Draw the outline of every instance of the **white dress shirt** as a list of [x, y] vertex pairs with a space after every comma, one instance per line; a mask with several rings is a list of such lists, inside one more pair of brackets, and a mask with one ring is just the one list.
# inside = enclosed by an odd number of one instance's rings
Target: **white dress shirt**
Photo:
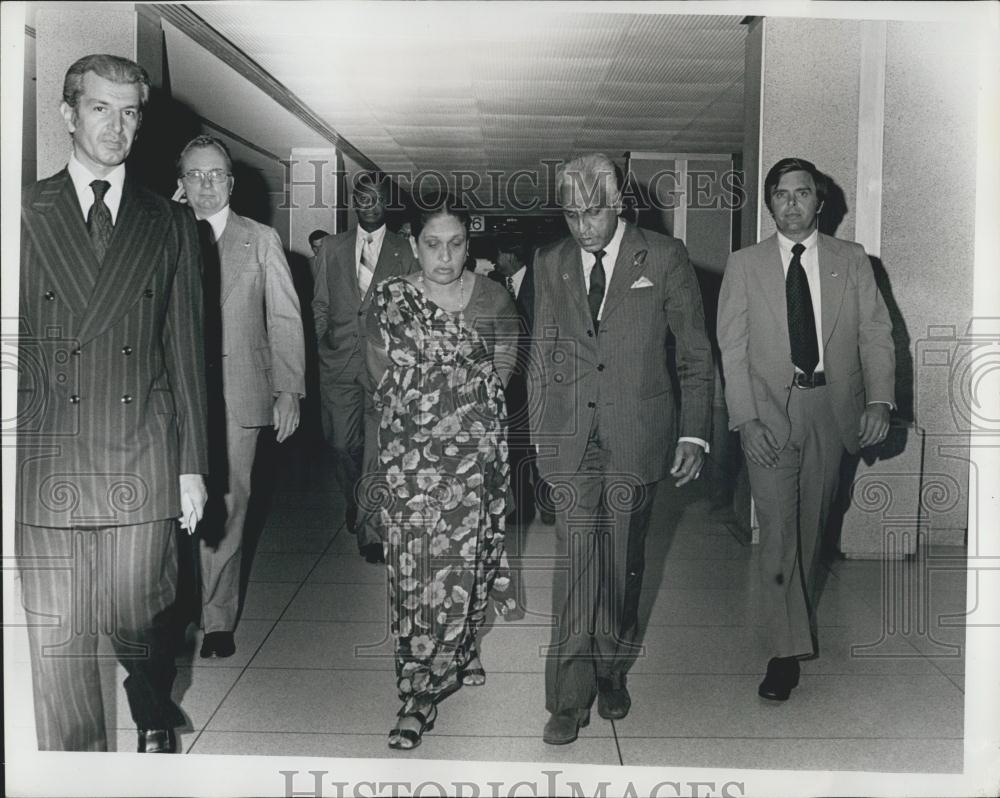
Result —
[[221, 239], [227, 224], [230, 211], [230, 207], [228, 204], [214, 214], [203, 220], [208, 222], [212, 230], [214, 241], [217, 242]]
[[[605, 275], [605, 292], [598, 314], [598, 320], [601, 320], [608, 292], [623, 237], [625, 230], [625, 221], [619, 217], [617, 227], [612, 238], [604, 248], [605, 255], [602, 260], [602, 264]], [[596, 255], [581, 249], [581, 254], [584, 273], [585, 286], [588, 292], [590, 287], [590, 276], [596, 261]], [[707, 441], [696, 437], [680, 436], [677, 441], [694, 443], [703, 448], [706, 453], [710, 452], [710, 447]]]
[[[820, 278], [819, 269], [817, 244], [818, 240], [818, 230], [814, 230], [812, 234], [800, 243], [806, 248], [801, 257], [801, 263], [806, 275], [810, 293], [816, 331], [819, 360], [814, 372], [823, 372], [824, 368]], [[793, 256], [792, 247], [797, 243], [777, 232], [779, 246], [784, 274], [787, 281], [788, 270]]]
[[110, 186], [103, 199], [110, 211], [113, 225], [117, 220], [117, 216], [120, 205], [125, 175], [125, 167], [124, 163], [117, 166], [107, 175], [102, 178], [92, 174], [85, 166], [76, 159], [75, 154], [71, 154], [67, 165], [67, 169], [75, 190], [85, 223], [94, 200], [94, 194], [90, 183], [95, 180], [102, 179], [108, 182]]
[[[598, 316], [598, 320], [602, 319], [603, 311], [609, 287], [625, 230], [625, 223], [619, 216], [616, 230], [608, 244], [604, 248], [605, 255], [602, 260], [602, 264], [605, 275], [605, 290]], [[590, 289], [590, 276], [596, 261], [596, 255], [581, 249], [585, 286], [588, 293]]]
[[526, 266], [523, 266], [507, 279], [510, 279], [512, 284], [515, 298], [519, 297], [522, 284], [527, 270]]
[[357, 233], [355, 253], [355, 262], [356, 272], [360, 267], [362, 250], [367, 237], [371, 236], [372, 240], [371, 249], [374, 255], [375, 261], [372, 265], [373, 270], [378, 261], [386, 232], [386, 225], [383, 224], [380, 228], [370, 233], [366, 232], [359, 224], [357, 228]]

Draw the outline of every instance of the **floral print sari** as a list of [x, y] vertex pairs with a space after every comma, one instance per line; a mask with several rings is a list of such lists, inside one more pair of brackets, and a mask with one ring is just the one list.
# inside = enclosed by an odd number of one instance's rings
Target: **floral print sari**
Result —
[[505, 415], [503, 387], [485, 342], [462, 312], [449, 313], [432, 302], [413, 284], [399, 277], [381, 283], [376, 296], [379, 328], [391, 363], [374, 392], [379, 414], [379, 467], [384, 493], [379, 516], [386, 548], [392, 632], [396, 640], [397, 687], [406, 712], [419, 700], [436, 700], [460, 686], [462, 669], [477, 655], [476, 634], [484, 621], [490, 591], [501, 615], [514, 606], [503, 554], [504, 525], [508, 499], [508, 452], [501, 420]]

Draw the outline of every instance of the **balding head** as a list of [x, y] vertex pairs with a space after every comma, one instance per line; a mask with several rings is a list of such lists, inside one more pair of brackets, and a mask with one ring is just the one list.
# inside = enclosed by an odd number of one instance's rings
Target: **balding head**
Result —
[[556, 179], [557, 199], [562, 209], [571, 234], [581, 248], [589, 252], [596, 252], [604, 249], [614, 236], [621, 211], [621, 192], [617, 169], [609, 157], [602, 153], [593, 153], [577, 157], [565, 163], [557, 170]]

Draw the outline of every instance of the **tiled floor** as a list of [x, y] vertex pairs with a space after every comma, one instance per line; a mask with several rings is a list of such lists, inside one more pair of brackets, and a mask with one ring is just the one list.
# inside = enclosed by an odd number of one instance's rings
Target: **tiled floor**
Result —
[[[175, 696], [190, 722], [180, 735], [186, 753], [383, 757], [746, 768], [956, 772], [962, 768], [963, 688], [962, 628], [943, 616], [965, 607], [964, 573], [927, 575], [926, 560], [887, 564], [839, 560], [832, 563], [820, 607], [821, 657], [803, 664], [802, 681], [787, 704], [769, 705], [755, 695], [768, 653], [754, 621], [754, 549], [718, 520], [697, 488], [677, 492], [667, 483], [660, 489], [651, 529], [642, 609], [650, 614], [644, 650], [628, 679], [634, 705], [627, 719], [612, 723], [596, 716], [574, 745], [554, 748], [541, 743], [544, 708], [542, 649], [548, 641], [550, 574], [553, 529], [535, 522], [519, 540], [525, 617], [491, 624], [482, 640], [482, 657], [489, 676], [485, 687], [465, 688], [442, 703], [437, 726], [414, 753], [391, 752], [385, 742], [396, 708], [383, 569], [363, 562], [343, 524], [343, 512], [332, 471], [322, 456], [297, 453], [277, 462], [278, 486], [269, 505], [254, 510], [263, 527], [255, 554], [234, 658], [202, 661], [197, 655], [198, 638], [180, 661]], [[117, 709], [119, 750], [132, 750], [134, 735], [120, 682], [121, 667], [106, 668], [106, 688]], [[900, 576], [916, 585], [926, 610], [897, 596], [884, 596], [883, 584], [900, 584]]]

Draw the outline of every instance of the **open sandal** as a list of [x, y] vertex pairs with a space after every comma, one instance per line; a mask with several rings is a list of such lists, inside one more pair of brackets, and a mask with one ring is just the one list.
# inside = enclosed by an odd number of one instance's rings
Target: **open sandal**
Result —
[[[423, 733], [433, 728], [437, 717], [437, 709], [435, 705], [431, 705], [429, 711], [413, 710], [409, 712], [400, 712], [396, 727], [389, 733], [388, 746], [395, 749], [404, 750], [412, 750], [420, 745]], [[419, 722], [419, 730], [407, 727], [401, 729], [400, 724], [411, 718]]]
[[478, 655], [476, 653], [458, 673], [459, 678], [463, 685], [470, 686], [480, 686], [484, 684], [486, 680], [486, 674]]

